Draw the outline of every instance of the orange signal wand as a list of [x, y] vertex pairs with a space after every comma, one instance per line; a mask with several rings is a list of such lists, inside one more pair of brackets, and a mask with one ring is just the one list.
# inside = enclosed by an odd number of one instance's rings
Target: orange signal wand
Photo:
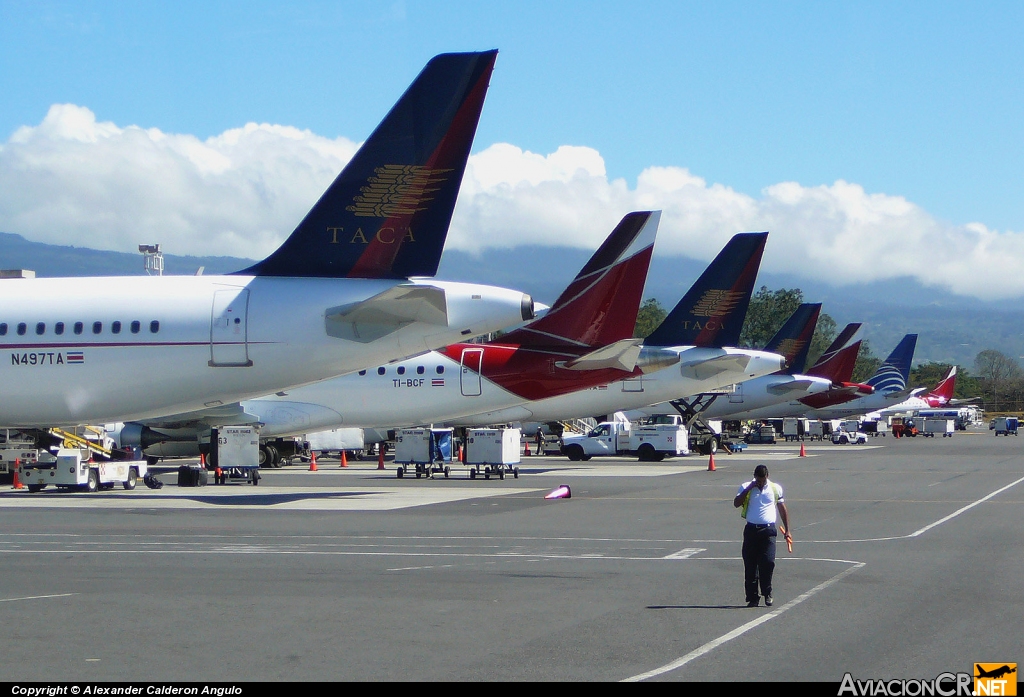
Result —
[[793, 554], [793, 542], [792, 538], [788, 533], [784, 526], [783, 527], [780, 522], [780, 528], [785, 538], [787, 545], [789, 553]]

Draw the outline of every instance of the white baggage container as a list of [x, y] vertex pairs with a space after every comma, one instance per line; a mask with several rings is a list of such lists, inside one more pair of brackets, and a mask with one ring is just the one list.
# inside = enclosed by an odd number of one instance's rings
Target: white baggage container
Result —
[[450, 428], [434, 429], [426, 428], [398, 429], [395, 439], [395, 461], [398, 465], [397, 472], [398, 478], [402, 478], [409, 467], [413, 466], [417, 479], [425, 474], [430, 476], [434, 473], [443, 473], [446, 478], [451, 474], [449, 465], [453, 460], [454, 429]]
[[924, 421], [924, 428], [921, 433], [928, 437], [933, 437], [937, 434], [941, 434], [944, 437], [952, 437], [955, 430], [955, 419], [950, 419], [926, 418]]
[[475, 479], [481, 472], [486, 480], [493, 473], [503, 480], [506, 470], [510, 471], [516, 479], [519, 475], [520, 452], [521, 428], [496, 428], [494, 429], [471, 429], [467, 432], [466, 441], [465, 464], [471, 467], [470, 478]]

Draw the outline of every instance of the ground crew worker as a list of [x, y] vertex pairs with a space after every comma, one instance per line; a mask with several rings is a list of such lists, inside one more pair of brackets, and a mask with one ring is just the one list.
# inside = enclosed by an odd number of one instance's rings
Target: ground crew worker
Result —
[[540, 456], [544, 454], [544, 450], [545, 438], [542, 429], [539, 425], [536, 434], [536, 455]]
[[744, 564], [746, 601], [748, 607], [757, 607], [759, 602], [758, 585], [768, 607], [773, 604], [772, 589], [772, 577], [775, 565], [775, 551], [777, 532], [776, 521], [781, 516], [785, 539], [791, 544], [792, 540], [788, 512], [785, 505], [782, 487], [768, 479], [768, 468], [762, 464], [755, 467], [753, 480], [747, 484], [741, 485], [738, 493], [734, 499], [734, 507], [742, 509], [741, 514], [747, 521], [743, 532], [742, 556]]

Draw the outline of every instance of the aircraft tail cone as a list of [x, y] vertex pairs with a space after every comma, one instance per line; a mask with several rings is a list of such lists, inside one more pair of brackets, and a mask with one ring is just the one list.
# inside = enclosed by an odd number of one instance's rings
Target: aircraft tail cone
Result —
[[560, 499], [566, 499], [571, 498], [571, 491], [569, 485], [561, 485], [543, 497], [547, 500]]
[[385, 470], [385, 459], [384, 446], [382, 442], [378, 448], [378, 470]]
[[21, 481], [19, 476], [20, 472], [20, 459], [16, 459], [14, 464], [13, 477], [13, 489], [21, 489], [25, 488]]
[[807, 457], [804, 443], [802, 441], [801, 443], [799, 457]]
[[310, 457], [310, 465], [308, 471], [313, 472], [318, 471], [316, 460], [315, 452], [311, 452]]
[[707, 471], [712, 471], [710, 472], [716, 471], [716, 467], [713, 452], [710, 456], [709, 460], [708, 469]]
[[346, 468], [348, 467], [346, 451], [344, 449], [341, 451], [340, 462], [340, 468]]

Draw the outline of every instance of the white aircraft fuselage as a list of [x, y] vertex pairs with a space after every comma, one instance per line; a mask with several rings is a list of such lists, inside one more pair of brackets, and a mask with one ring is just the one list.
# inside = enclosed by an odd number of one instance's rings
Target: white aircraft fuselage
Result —
[[[765, 409], [813, 394], [825, 392], [831, 387], [831, 380], [812, 376], [772, 374], [751, 379], [737, 384], [732, 392], [719, 395], [711, 405], [700, 414], [704, 420], [733, 419], [746, 419], [746, 413], [756, 409]], [[679, 413], [669, 404], [663, 403], [640, 411], [651, 415]]]
[[[202, 409], [259, 396], [417, 354], [522, 321], [526, 299], [520, 292], [482, 285], [450, 282], [334, 278], [297, 278], [238, 276], [194, 276], [10, 279], [0, 283], [0, 427], [36, 427], [137, 420]], [[330, 335], [330, 316], [399, 286], [431, 292], [436, 312], [396, 321], [379, 337], [351, 323], [345, 336]]]

